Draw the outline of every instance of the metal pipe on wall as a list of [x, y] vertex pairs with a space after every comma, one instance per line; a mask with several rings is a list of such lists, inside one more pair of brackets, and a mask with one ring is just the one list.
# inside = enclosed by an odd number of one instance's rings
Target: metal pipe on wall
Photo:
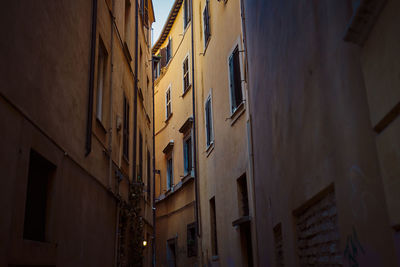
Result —
[[151, 67], [152, 71], [152, 113], [153, 111], [152, 118], [152, 127], [153, 135], [152, 133], [153, 157], [152, 155], [153, 172], [152, 197], [152, 204], [153, 226], [153, 234], [152, 245], [153, 261], [153, 265], [151, 266], [155, 267], [156, 265], [156, 249], [155, 245], [156, 225], [156, 215], [155, 210], [156, 212], [155, 203], [155, 176], [156, 172], [155, 161], [155, 110], [154, 103], [155, 105], [154, 94], [154, 59], [152, 55], [152, 63]]
[[88, 106], [87, 118], [86, 133], [86, 139], [85, 150], [86, 148], [85, 156], [89, 155], [91, 151], [92, 135], [93, 108], [93, 103], [94, 81], [95, 59], [96, 42], [97, 12], [97, 0], [93, 0], [92, 5], [92, 19], [91, 32], [90, 55], [89, 78]]

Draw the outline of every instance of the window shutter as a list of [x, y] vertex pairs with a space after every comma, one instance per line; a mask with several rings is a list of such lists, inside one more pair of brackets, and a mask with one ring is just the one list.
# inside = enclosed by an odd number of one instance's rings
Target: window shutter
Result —
[[186, 140], [184, 143], [184, 166], [185, 174], [188, 169], [188, 159], [189, 161], [188, 156], [189, 156], [188, 153], [188, 145]]
[[243, 99], [242, 97], [241, 78], [240, 65], [239, 52], [237, 47], [233, 55], [234, 70], [235, 88], [235, 101], [236, 107], [241, 103]]
[[236, 107], [235, 90], [235, 83], [234, 70], [233, 53], [229, 58], [229, 66], [230, 84], [231, 102], [231, 110], [234, 111]]

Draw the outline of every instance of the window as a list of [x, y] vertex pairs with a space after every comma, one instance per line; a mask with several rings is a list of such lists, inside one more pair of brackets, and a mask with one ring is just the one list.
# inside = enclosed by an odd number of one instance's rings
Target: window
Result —
[[188, 257], [192, 257], [197, 256], [197, 244], [196, 231], [196, 227], [195, 223], [190, 223], [192, 224], [187, 225], [187, 255]]
[[203, 16], [203, 24], [204, 30], [203, 28], [204, 36], [204, 46], [206, 47], [208, 43], [209, 39], [211, 35], [210, 31], [210, 27], [209, 4], [209, 0], [206, 0], [205, 9], [204, 7]]
[[186, 29], [188, 25], [191, 20], [191, 0], [185, 0], [184, 3], [184, 29]]
[[166, 64], [167, 66], [172, 57], [172, 39], [173, 38], [169, 37], [169, 41], [167, 46], [166, 49]]
[[158, 80], [157, 79], [160, 75], [160, 65], [161, 65], [160, 61], [156, 61], [154, 64], [154, 80]]
[[183, 142], [184, 150], [184, 171], [185, 175], [191, 174], [192, 170], [192, 164], [193, 166], [192, 157], [192, 139], [190, 133], [188, 136], [184, 138]]
[[171, 188], [173, 185], [173, 165], [172, 152], [167, 158], [167, 190], [171, 189]]
[[147, 196], [148, 200], [150, 200], [151, 194], [151, 160], [150, 153], [151, 152], [147, 151]]
[[172, 115], [171, 102], [171, 88], [169, 87], [166, 92], [166, 119], [168, 120], [171, 115]]
[[246, 175], [242, 175], [237, 181], [238, 188], [238, 192], [239, 202], [238, 200], [239, 206], [239, 212], [240, 216], [247, 216], [250, 214], [249, 213], [248, 192], [247, 187]]
[[231, 112], [234, 113], [239, 106], [243, 101], [242, 91], [241, 80], [240, 61], [239, 54], [239, 50], [237, 45], [236, 47], [231, 55], [230, 54], [229, 61], [229, 70], [230, 84], [231, 106]]
[[211, 93], [210, 93], [206, 101], [205, 106], [205, 115], [206, 133], [206, 144], [208, 148], [211, 144], [212, 144], [214, 140], [213, 131], [212, 112], [212, 106], [211, 102], [212, 98], [211, 97]]
[[138, 175], [138, 181], [141, 182], [143, 181], [143, 139], [141, 131], [139, 130], [139, 158]]
[[25, 207], [24, 229], [23, 236], [24, 239], [33, 240], [42, 242], [46, 241], [46, 223], [48, 215], [48, 206], [50, 183], [55, 171], [56, 167], [36, 152], [31, 149], [30, 157], [28, 177], [26, 198]]
[[103, 42], [101, 38], [99, 38], [98, 55], [98, 59], [97, 80], [97, 94], [96, 117], [101, 123], [103, 120], [103, 102], [104, 94], [105, 78], [106, 74], [107, 58], [108, 56]]
[[210, 215], [211, 233], [212, 256], [217, 256], [218, 254], [218, 250], [217, 233], [216, 216], [215, 197], [214, 197], [210, 199]]
[[123, 109], [124, 114], [123, 119], [123, 155], [125, 159], [128, 159], [129, 157], [129, 114], [129, 104], [127, 99], [125, 95], [124, 94], [123, 105]]
[[189, 88], [190, 86], [189, 69], [189, 56], [186, 56], [186, 57], [183, 63], [183, 82], [184, 90], [182, 91], [186, 92]]

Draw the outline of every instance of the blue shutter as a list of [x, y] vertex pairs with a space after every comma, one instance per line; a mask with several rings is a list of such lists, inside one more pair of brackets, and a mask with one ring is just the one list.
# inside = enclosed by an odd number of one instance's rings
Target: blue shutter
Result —
[[236, 107], [235, 90], [235, 77], [234, 70], [233, 53], [229, 58], [229, 66], [230, 84], [231, 104], [231, 109], [232, 113], [234, 111]]

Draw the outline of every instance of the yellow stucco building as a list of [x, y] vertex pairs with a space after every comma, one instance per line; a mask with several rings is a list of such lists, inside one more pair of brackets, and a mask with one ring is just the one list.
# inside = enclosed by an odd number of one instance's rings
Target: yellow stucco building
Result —
[[176, 0], [161, 34], [153, 47], [156, 63], [154, 64], [155, 82], [155, 143], [156, 169], [160, 170], [156, 178], [156, 224], [157, 266], [190, 266], [196, 263], [200, 265], [206, 264], [226, 266], [232, 263], [251, 266], [253, 262], [252, 235], [254, 236], [251, 176], [248, 170], [248, 144], [246, 123], [248, 119], [246, 103], [247, 88], [241, 14], [241, 4], [240, 0], [220, 1], [193, 1], [193, 8], [190, 1]]

